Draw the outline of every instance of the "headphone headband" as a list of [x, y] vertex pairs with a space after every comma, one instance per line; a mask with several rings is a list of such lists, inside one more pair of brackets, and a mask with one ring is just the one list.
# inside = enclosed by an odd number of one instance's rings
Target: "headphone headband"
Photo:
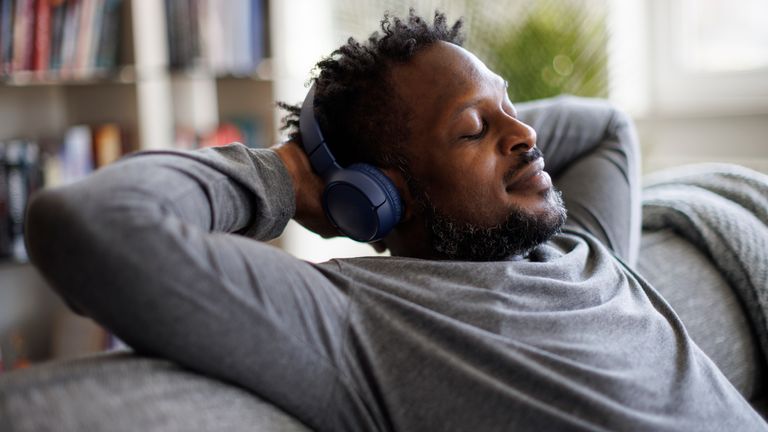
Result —
[[316, 85], [313, 84], [306, 96], [301, 108], [300, 117], [300, 131], [302, 139], [302, 145], [309, 158], [311, 165], [317, 174], [326, 179], [334, 171], [342, 169], [338, 164], [329, 149], [317, 123], [314, 114], [314, 98]]
[[357, 241], [368, 242], [379, 240], [388, 234], [400, 220], [402, 213], [402, 205], [398, 191], [389, 178], [377, 168], [368, 164], [355, 164], [343, 169], [336, 161], [327, 144], [314, 115], [314, 106], [315, 84], [313, 83], [301, 107], [299, 122], [302, 146], [308, 157], [313, 170], [324, 179], [326, 184], [322, 198], [322, 205], [328, 220], [345, 235]]

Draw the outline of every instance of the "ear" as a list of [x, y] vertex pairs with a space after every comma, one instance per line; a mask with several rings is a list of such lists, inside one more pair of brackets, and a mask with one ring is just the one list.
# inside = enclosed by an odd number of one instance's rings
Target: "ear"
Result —
[[394, 184], [400, 195], [403, 208], [403, 214], [401, 222], [405, 222], [411, 219], [413, 215], [413, 198], [404, 176], [400, 171], [394, 168], [385, 168], [381, 170]]

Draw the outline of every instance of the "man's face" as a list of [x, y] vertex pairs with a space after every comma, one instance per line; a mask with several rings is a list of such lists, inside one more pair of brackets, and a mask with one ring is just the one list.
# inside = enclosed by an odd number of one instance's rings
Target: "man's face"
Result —
[[422, 214], [433, 249], [439, 254], [451, 259], [496, 260], [524, 253], [556, 232], [564, 222], [565, 212], [559, 193], [554, 190], [549, 176], [543, 169], [543, 159], [535, 146], [536, 135], [533, 129], [518, 120], [516, 110], [508, 98], [505, 81], [486, 67], [480, 60], [463, 48], [443, 42], [438, 42], [421, 51], [408, 63], [394, 67], [392, 78], [396, 91], [409, 108], [411, 136], [407, 148], [415, 198], [424, 208]]

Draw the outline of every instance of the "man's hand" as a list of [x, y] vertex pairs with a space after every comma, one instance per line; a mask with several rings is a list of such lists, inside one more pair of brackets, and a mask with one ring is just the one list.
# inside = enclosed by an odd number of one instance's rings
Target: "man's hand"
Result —
[[324, 187], [324, 181], [312, 169], [306, 154], [299, 144], [293, 141], [289, 141], [271, 147], [283, 161], [291, 176], [295, 192], [296, 208], [294, 219], [303, 226], [325, 238], [342, 235], [329, 222], [322, 208], [321, 199]]
[[[294, 185], [296, 204], [296, 212], [294, 219], [303, 226], [325, 238], [329, 238], [343, 235], [330, 224], [323, 210], [321, 200], [325, 185], [323, 181], [312, 169], [306, 154], [297, 142], [289, 141], [271, 147], [280, 157], [290, 173]], [[381, 253], [387, 249], [385, 242], [381, 240], [370, 244], [376, 252]]]

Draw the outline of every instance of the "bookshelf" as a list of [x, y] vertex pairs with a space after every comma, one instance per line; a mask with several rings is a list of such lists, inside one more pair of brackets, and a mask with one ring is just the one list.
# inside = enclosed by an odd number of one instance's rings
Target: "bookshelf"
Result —
[[[10, 5], [34, 9], [47, 2], [51, 8], [77, 4], [95, 16], [103, 5], [116, 4], [119, 29], [113, 43], [117, 53], [113, 67], [73, 68], [67, 73], [38, 70], [7, 70], [0, 54], [0, 143], [22, 140], [36, 143], [44, 154], [55, 159], [73, 126], [84, 125], [94, 128], [106, 124], [117, 125], [121, 131], [122, 152], [161, 148], [194, 148], [213, 143], [218, 126], [225, 122], [235, 124], [249, 146], [268, 146], [277, 141], [278, 116], [274, 103], [281, 92], [274, 90], [277, 82], [282, 88], [299, 86], [289, 95], [291, 102], [300, 91], [310, 69], [305, 69], [300, 81], [285, 74], [276, 80], [275, 73], [285, 69], [286, 60], [271, 56], [274, 40], [282, 41], [282, 45], [296, 43], [297, 37], [313, 38], [300, 31], [290, 35], [284, 23], [290, 22], [290, 11], [304, 1], [290, 0], [272, 8], [268, 0], [105, 0], [0, 0], [0, 25], [3, 21], [3, 8]], [[258, 31], [249, 46], [239, 46], [240, 51], [221, 54], [211, 43], [202, 54], [185, 63], [169, 47], [184, 41], [169, 35], [169, 28], [183, 21], [169, 16], [169, 7], [190, 14], [189, 8], [204, 8], [210, 28], [210, 14], [217, 14], [222, 21], [243, 15], [238, 8], [250, 8], [250, 19], [260, 19]], [[1, 320], [0, 342], [7, 360], [12, 330], [33, 317], [40, 324], [55, 327], [45, 341], [49, 348], [29, 347], [30, 352], [43, 353], [34, 358], [70, 356], [97, 350], [104, 342], [99, 335], [100, 329], [93, 323], [62, 311], [63, 305], [47, 300], [27, 309], [29, 317]], [[45, 283], [35, 269], [22, 258], [5, 255], [0, 260], [0, 295], [7, 300], [6, 305], [19, 305], [26, 301], [20, 293], [33, 287], [37, 292]], [[249, 48], [252, 56], [244, 62], [236, 56]], [[94, 32], [89, 37], [98, 48], [101, 39]], [[242, 30], [249, 23], [241, 18], [234, 26]], [[14, 48], [19, 45], [16, 32], [12, 32]], [[4, 34], [0, 28], [0, 50], [3, 46]], [[263, 44], [259, 53], [254, 44], [259, 41]], [[4, 209], [0, 191], [0, 212]], [[308, 65], [318, 61], [316, 55]], [[229, 26], [219, 26], [220, 32]]]

